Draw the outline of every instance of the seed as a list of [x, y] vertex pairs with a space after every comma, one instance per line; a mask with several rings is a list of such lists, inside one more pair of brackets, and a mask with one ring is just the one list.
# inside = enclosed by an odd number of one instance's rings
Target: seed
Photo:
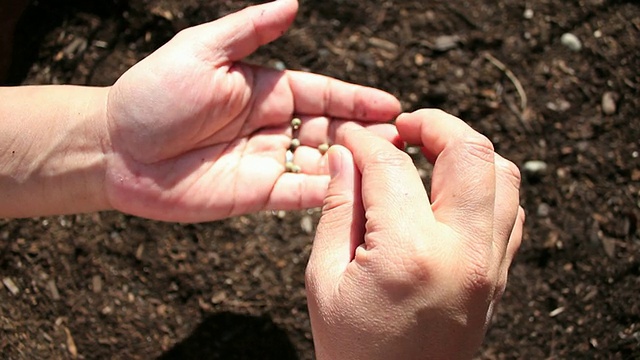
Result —
[[291, 120], [291, 125], [294, 130], [298, 130], [302, 123], [301, 119], [300, 119], [296, 117]]
[[300, 173], [301, 171], [301, 167], [299, 165], [293, 164], [292, 169], [291, 167], [291, 172], [296, 173]]
[[300, 140], [296, 138], [293, 138], [291, 141], [290, 146], [290, 150], [293, 151], [300, 146]]
[[318, 145], [318, 149], [321, 154], [325, 154], [328, 150], [329, 148], [329, 144], [325, 143]]
[[286, 162], [285, 167], [287, 172], [293, 172], [294, 165], [295, 166], [297, 166], [292, 163], [294, 162]]

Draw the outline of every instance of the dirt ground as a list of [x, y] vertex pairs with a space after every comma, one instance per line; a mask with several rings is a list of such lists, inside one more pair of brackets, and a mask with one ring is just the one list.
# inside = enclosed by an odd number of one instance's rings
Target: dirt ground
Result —
[[[640, 118], [640, 4], [630, 0], [477, 0], [301, 1], [300, 14], [290, 31], [282, 39], [261, 49], [250, 62], [316, 72], [390, 91], [402, 99], [405, 110], [437, 106], [462, 118], [492, 139], [498, 151], [524, 169], [521, 201], [528, 214], [524, 244], [512, 270], [509, 286], [478, 359], [640, 359]], [[314, 209], [301, 212], [266, 212], [217, 222], [189, 225], [153, 222], [117, 213], [104, 213], [19, 220], [0, 220], [0, 351], [6, 359], [64, 358], [169, 359], [195, 358], [232, 359], [313, 359], [313, 349], [304, 290], [303, 275], [319, 213]], [[246, 5], [249, 1], [159, 0], [39, 0], [31, 3], [17, 29], [10, 84], [112, 84], [125, 70], [171, 38], [180, 29], [214, 19]], [[564, 33], [573, 33], [581, 42], [581, 50], [573, 51], [561, 40]], [[430, 166], [416, 156], [416, 163], [428, 181]]]

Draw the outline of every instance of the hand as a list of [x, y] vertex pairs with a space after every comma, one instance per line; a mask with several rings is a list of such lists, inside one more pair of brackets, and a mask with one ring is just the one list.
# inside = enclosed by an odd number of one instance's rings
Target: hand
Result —
[[519, 206], [519, 172], [517, 167], [495, 153], [488, 139], [474, 131], [461, 120], [439, 111], [423, 110], [410, 114], [402, 114], [395, 123], [402, 139], [421, 146], [426, 157], [434, 163], [431, 187], [431, 202], [410, 158], [392, 145], [354, 124], [346, 124], [338, 130], [338, 141], [347, 147], [333, 146], [329, 151], [329, 165], [332, 176], [307, 271], [307, 293], [317, 359], [450, 359], [471, 358], [481, 343], [493, 309], [505, 287], [509, 267], [521, 241], [525, 213]]
[[[282, 35], [296, 15], [297, 0], [281, 0], [245, 9], [216, 21], [184, 30], [168, 43], [125, 73], [110, 90], [107, 107], [109, 141], [106, 182], [107, 199], [115, 209], [136, 215], [161, 220], [190, 222], [211, 220], [270, 208], [291, 209], [318, 206], [322, 203], [329, 180], [324, 159], [316, 149], [319, 144], [333, 140], [332, 119], [351, 120], [371, 123], [389, 121], [400, 112], [400, 104], [393, 96], [381, 91], [349, 84], [323, 76], [291, 71], [277, 71], [238, 62], [260, 47]], [[285, 173], [285, 155], [292, 137], [290, 122], [294, 115], [304, 120], [298, 136], [303, 146], [295, 152], [295, 163], [301, 166], [302, 174]], [[393, 125], [375, 127], [384, 138], [398, 136]]]

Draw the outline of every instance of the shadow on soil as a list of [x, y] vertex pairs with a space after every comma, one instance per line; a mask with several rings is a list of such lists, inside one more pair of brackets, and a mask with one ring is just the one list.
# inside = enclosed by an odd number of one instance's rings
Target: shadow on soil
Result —
[[156, 360], [193, 359], [261, 359], [298, 360], [295, 349], [286, 333], [281, 329], [268, 317], [258, 317], [224, 312], [209, 316], [198, 326], [190, 336], [178, 343], [171, 349]]

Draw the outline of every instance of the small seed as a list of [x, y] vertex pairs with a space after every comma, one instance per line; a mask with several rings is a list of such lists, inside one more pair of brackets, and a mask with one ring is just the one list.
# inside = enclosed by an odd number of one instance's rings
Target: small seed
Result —
[[293, 172], [294, 166], [297, 166], [292, 163], [294, 162], [286, 162], [285, 167], [287, 172]]
[[325, 143], [318, 145], [318, 149], [321, 154], [325, 154], [328, 150], [329, 148], [329, 144]]
[[300, 119], [296, 117], [291, 120], [291, 125], [294, 130], [298, 130], [302, 123], [301, 119]]
[[301, 167], [299, 165], [293, 164], [292, 169], [291, 167], [291, 172], [296, 173], [300, 173], [301, 171]]
[[296, 138], [291, 139], [290, 148], [291, 151], [295, 151], [300, 145], [300, 140]]

